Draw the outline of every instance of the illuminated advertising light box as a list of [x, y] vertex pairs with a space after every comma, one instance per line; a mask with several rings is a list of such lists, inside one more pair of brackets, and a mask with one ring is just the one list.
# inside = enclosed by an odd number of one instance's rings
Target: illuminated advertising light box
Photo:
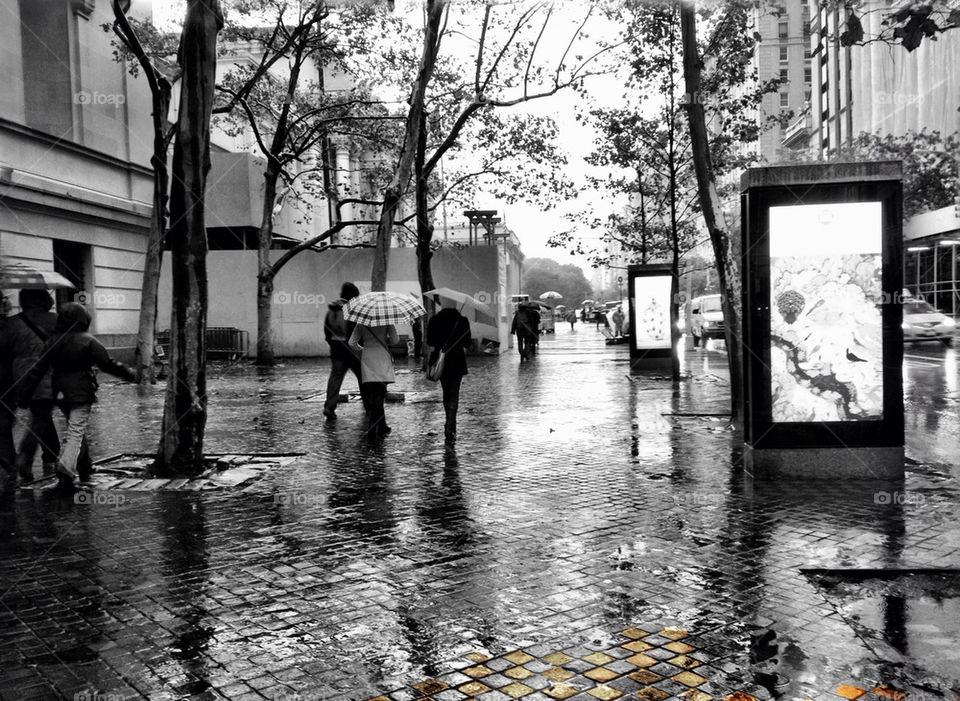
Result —
[[635, 359], [653, 361], [653, 365], [669, 365], [674, 362], [676, 340], [674, 331], [677, 320], [677, 309], [673, 301], [673, 277], [669, 265], [658, 264], [630, 265], [628, 269], [629, 321], [629, 334], [631, 357]]
[[903, 476], [902, 338], [900, 297], [902, 200], [899, 162], [768, 167], [748, 170], [743, 179], [743, 305], [745, 461], [750, 472], [758, 477], [887, 478]]

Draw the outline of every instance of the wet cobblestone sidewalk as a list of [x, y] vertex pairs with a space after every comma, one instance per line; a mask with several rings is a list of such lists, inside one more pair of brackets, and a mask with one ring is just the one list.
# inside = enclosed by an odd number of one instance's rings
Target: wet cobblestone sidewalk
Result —
[[[738, 438], [726, 429], [727, 390], [722, 353], [690, 350], [678, 389], [660, 377], [628, 374], [626, 348], [605, 346], [590, 326], [544, 338], [537, 358], [521, 367], [515, 354], [474, 360], [463, 391], [458, 443], [444, 447], [439, 388], [412, 371], [397, 376], [408, 401], [386, 407], [394, 432], [380, 445], [363, 441], [360, 403], [342, 405], [336, 424], [325, 424], [315, 397], [326, 381], [324, 365], [299, 361], [268, 372], [245, 366], [218, 367], [212, 380], [208, 451], [221, 453], [304, 452], [305, 456], [236, 491], [128, 493], [122, 504], [74, 502], [37, 493], [21, 493], [0, 519], [0, 698], [135, 699], [455, 699], [564, 698], [547, 692], [565, 683], [574, 699], [683, 697], [699, 701], [740, 691], [761, 698], [837, 698], [838, 686], [849, 697], [886, 698], [891, 687], [930, 698], [951, 697], [960, 682], [960, 597], [919, 592], [891, 614], [890, 595], [879, 592], [855, 602], [838, 594], [807, 570], [960, 568], [960, 533], [956, 513], [956, 377], [949, 378], [932, 420], [926, 385], [907, 382], [909, 476], [904, 484], [792, 485], [751, 484], [740, 472]], [[139, 398], [134, 387], [105, 385], [94, 422], [94, 455], [150, 451], [157, 440], [161, 395]], [[669, 661], [684, 653], [698, 664], [688, 670]], [[705, 680], [689, 685], [673, 678], [686, 670]], [[657, 661], [645, 668], [626, 661], [642, 653]], [[553, 667], [573, 674], [565, 680], [542, 676]], [[599, 667], [616, 676], [602, 679], [583, 675]], [[480, 665], [492, 671], [477, 677], [464, 671]], [[662, 630], [685, 631], [677, 641], [661, 635]], [[638, 629], [654, 638], [623, 635]], [[431, 679], [444, 686], [416, 688]], [[632, 641], [651, 649], [624, 648]]]

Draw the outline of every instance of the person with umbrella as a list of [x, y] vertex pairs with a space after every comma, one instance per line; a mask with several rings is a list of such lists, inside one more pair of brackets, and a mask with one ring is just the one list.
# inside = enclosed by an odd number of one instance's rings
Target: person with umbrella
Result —
[[[19, 305], [22, 311], [8, 320], [7, 330], [11, 338], [12, 367], [14, 382], [22, 382], [39, 359], [45, 343], [54, 334], [58, 315], [50, 311], [55, 301], [47, 290], [26, 288], [19, 291]], [[30, 421], [22, 440], [16, 459], [17, 469], [22, 482], [27, 483], [33, 480], [32, 466], [37, 449], [40, 446], [44, 474], [53, 474], [60, 449], [60, 441], [53, 422], [54, 397], [52, 383], [52, 372], [48, 371], [41, 380], [29, 403]]]
[[90, 313], [79, 303], [67, 303], [61, 307], [57, 320], [55, 333], [46, 343], [37, 361], [18, 389], [18, 402], [21, 407], [28, 406], [41, 380], [52, 367], [54, 396], [60, 396], [60, 406], [67, 420], [67, 429], [56, 468], [62, 486], [75, 488], [77, 480], [84, 477], [82, 463], [86, 431], [99, 385], [94, 370], [96, 368], [130, 382], [136, 382], [136, 375], [130, 368], [112, 359], [102, 344], [88, 332], [91, 321]]
[[460, 390], [462, 379], [468, 373], [465, 354], [465, 349], [472, 345], [472, 341], [469, 321], [454, 307], [441, 308], [430, 320], [427, 329], [427, 344], [433, 348], [429, 362], [434, 363], [442, 349], [445, 354], [440, 380], [445, 417], [444, 431], [446, 440], [451, 442], [456, 440], [456, 416], [458, 411]]
[[368, 411], [368, 437], [375, 438], [384, 436], [392, 430], [386, 423], [384, 406], [387, 390], [387, 385], [395, 381], [395, 377], [390, 345], [398, 343], [398, 339], [394, 324], [411, 322], [425, 313], [424, 307], [411, 297], [388, 292], [371, 292], [352, 299], [343, 308], [343, 319], [357, 323], [348, 341], [348, 346], [360, 355], [362, 393], [366, 399]]
[[538, 310], [539, 304], [528, 302], [521, 302], [514, 315], [511, 328], [511, 333], [516, 334], [518, 350], [521, 358], [521, 362], [527, 360], [534, 351], [534, 347], [539, 338], [539, 328], [540, 316]]

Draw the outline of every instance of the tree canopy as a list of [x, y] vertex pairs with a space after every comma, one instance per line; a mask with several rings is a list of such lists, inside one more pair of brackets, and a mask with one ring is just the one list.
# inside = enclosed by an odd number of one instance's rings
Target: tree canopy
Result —
[[591, 296], [592, 289], [581, 268], [572, 264], [562, 264], [552, 259], [544, 258], [529, 258], [524, 262], [523, 279], [523, 292], [530, 295], [530, 299], [538, 299], [541, 294], [548, 291], [555, 291], [562, 295], [564, 299], [551, 301], [550, 304], [561, 303], [568, 307], [573, 306], [579, 306], [582, 301]]

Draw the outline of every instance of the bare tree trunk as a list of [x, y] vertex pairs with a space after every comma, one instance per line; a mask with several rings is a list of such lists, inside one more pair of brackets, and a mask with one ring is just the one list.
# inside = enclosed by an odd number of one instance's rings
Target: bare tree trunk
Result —
[[272, 307], [275, 275], [270, 258], [272, 241], [274, 209], [279, 175], [279, 169], [272, 161], [268, 166], [264, 176], [265, 186], [261, 226], [258, 232], [257, 312], [258, 328], [256, 365], [272, 366], [275, 362], [272, 331]]
[[[418, 279], [422, 293], [435, 288], [432, 274], [431, 261], [433, 253], [431, 246], [434, 232], [434, 228], [430, 222], [428, 203], [429, 190], [428, 185], [428, 177], [424, 170], [426, 143], [426, 111], [421, 114], [418, 140], [414, 166], [416, 187], [415, 195], [416, 211], [416, 224], [417, 242], [416, 247]], [[432, 302], [428, 299], [427, 304], [431, 307], [428, 312], [432, 313]]]
[[[429, 218], [428, 197], [429, 193], [428, 176], [424, 169], [427, 133], [426, 122], [426, 110], [421, 115], [420, 127], [414, 166], [416, 189], [415, 196], [417, 240], [416, 244], [417, 270], [421, 293], [435, 288], [431, 263], [433, 251], [431, 246], [434, 230]], [[429, 320], [435, 313], [435, 304], [432, 298], [426, 298], [425, 303], [427, 315], [414, 323], [419, 325], [418, 338], [415, 338], [415, 354], [421, 354], [423, 341], [426, 337], [426, 326]]]
[[709, 232], [717, 264], [723, 311], [731, 389], [731, 410], [733, 423], [742, 426], [743, 402], [741, 328], [741, 293], [742, 285], [734, 239], [728, 230], [713, 174], [703, 102], [700, 95], [702, 66], [697, 47], [695, 7], [693, 1], [681, 3], [681, 28], [685, 90], [688, 97], [687, 105], [694, 167], [697, 180], [699, 198], [706, 226]]
[[170, 87], [168, 83], [162, 93], [153, 95], [154, 151], [151, 160], [154, 171], [153, 196], [153, 208], [142, 277], [140, 311], [137, 343], [135, 353], [137, 379], [142, 384], [153, 384], [156, 380], [153, 363], [155, 342], [159, 284], [167, 219], [166, 215], [169, 181], [167, 166], [167, 144], [164, 131], [165, 119], [168, 112], [171, 95]]
[[677, 349], [680, 339], [680, 331], [673, 321], [673, 309], [678, 306], [679, 294], [679, 264], [680, 250], [678, 226], [677, 199], [678, 194], [677, 171], [678, 154], [676, 148], [676, 120], [677, 116], [675, 100], [676, 90], [676, 67], [675, 20], [676, 22], [675, 5], [671, 9], [671, 22], [669, 44], [670, 69], [669, 86], [669, 122], [668, 137], [671, 239], [671, 298], [670, 302], [671, 320], [670, 329], [672, 354], [671, 359], [671, 374], [674, 382], [679, 382], [680, 378], [679, 358]]
[[392, 231], [396, 216], [396, 210], [407, 189], [420, 131], [421, 118], [424, 108], [426, 88], [433, 74], [440, 43], [439, 31], [446, 0], [427, 0], [427, 14], [424, 32], [424, 42], [418, 76], [413, 88], [406, 124], [405, 136], [398, 163], [392, 180], [385, 190], [376, 237], [376, 245], [371, 276], [371, 290], [376, 291], [385, 290], [390, 247], [392, 239]]
[[203, 444], [207, 407], [206, 384], [206, 349], [205, 338], [208, 295], [206, 266], [207, 244], [204, 215], [205, 179], [209, 170], [210, 121], [214, 98], [217, 35], [223, 24], [218, 0], [189, 0], [181, 39], [179, 60], [183, 69], [181, 97], [173, 160], [173, 186], [171, 190], [171, 225], [169, 234], [173, 288], [172, 302], [170, 373], [167, 384], [159, 450], [152, 470], [159, 475], [191, 475], [203, 470]]
[[142, 385], [155, 382], [153, 362], [156, 328], [158, 293], [163, 248], [167, 222], [166, 211], [168, 199], [169, 176], [167, 166], [168, 142], [166, 132], [166, 121], [171, 100], [172, 85], [153, 65], [120, 5], [120, 0], [112, 0], [111, 6], [115, 20], [114, 31], [136, 58], [142, 69], [151, 92], [152, 108], [153, 148], [151, 163], [154, 171], [151, 225], [148, 237], [141, 286], [141, 298], [135, 361], [138, 382]]

